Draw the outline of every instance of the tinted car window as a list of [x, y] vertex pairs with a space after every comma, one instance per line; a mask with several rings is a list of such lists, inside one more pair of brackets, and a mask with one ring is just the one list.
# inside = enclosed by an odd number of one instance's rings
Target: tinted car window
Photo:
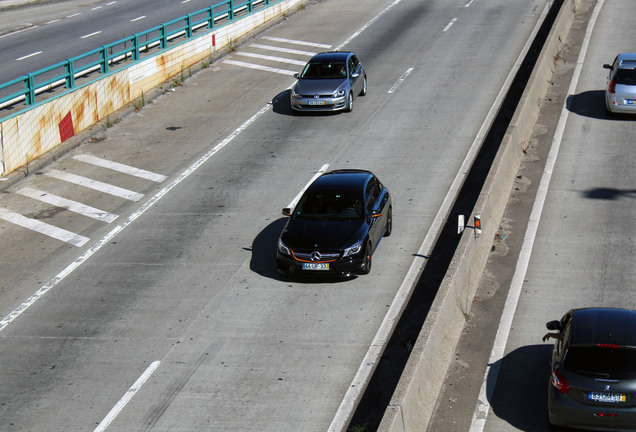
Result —
[[309, 62], [299, 77], [303, 79], [338, 79], [346, 76], [345, 62]]
[[378, 180], [374, 177], [368, 182], [366, 189], [366, 204], [368, 212], [371, 212], [374, 208], [375, 203], [376, 203], [379, 196], [380, 190], [380, 186]]
[[616, 84], [636, 85], [636, 69], [618, 69], [614, 75], [613, 79]]
[[304, 219], [354, 220], [363, 218], [363, 210], [361, 197], [345, 192], [318, 191], [307, 193], [298, 205], [294, 217]]
[[569, 348], [564, 361], [565, 368], [583, 375], [588, 375], [601, 376], [606, 378], [629, 377], [636, 376], [636, 370], [634, 366], [636, 363], [636, 350], [627, 348], [611, 348], [594, 346], [588, 347], [575, 346]]

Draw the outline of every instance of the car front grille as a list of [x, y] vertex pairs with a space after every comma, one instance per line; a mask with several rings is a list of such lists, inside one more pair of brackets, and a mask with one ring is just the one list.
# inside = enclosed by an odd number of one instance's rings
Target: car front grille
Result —
[[306, 262], [329, 262], [336, 261], [340, 256], [340, 251], [334, 252], [320, 252], [320, 259], [316, 260], [312, 260], [312, 254], [316, 251], [303, 251], [299, 252], [294, 250], [293, 254], [295, 259]]

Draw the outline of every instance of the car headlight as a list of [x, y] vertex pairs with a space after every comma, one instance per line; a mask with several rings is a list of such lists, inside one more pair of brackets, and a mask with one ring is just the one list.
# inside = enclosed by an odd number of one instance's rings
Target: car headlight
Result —
[[343, 97], [345, 94], [346, 93], [344, 89], [342, 89], [335, 91], [332, 95], [332, 97], [336, 98], [339, 97]]
[[345, 249], [343, 255], [343, 257], [352, 256], [360, 253], [360, 252], [362, 248], [362, 241], [359, 241], [350, 247]]
[[284, 243], [280, 238], [278, 241], [278, 251], [283, 254], [290, 256], [291, 256], [291, 251]]
[[297, 98], [301, 97], [300, 92], [299, 94], [298, 90], [296, 86], [294, 86], [291, 91], [292, 98], [293, 97]]

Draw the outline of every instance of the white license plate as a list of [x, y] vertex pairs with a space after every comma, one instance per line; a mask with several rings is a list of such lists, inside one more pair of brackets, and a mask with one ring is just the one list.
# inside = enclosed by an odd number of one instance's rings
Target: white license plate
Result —
[[329, 264], [327, 263], [303, 263], [301, 267], [305, 270], [320, 270], [324, 271], [325, 270], [329, 270]]
[[324, 105], [325, 103], [325, 101], [319, 100], [309, 100], [308, 103], [308, 105]]
[[626, 399], [624, 394], [618, 393], [614, 393], [592, 392], [588, 392], [588, 400], [599, 402], [614, 403], [625, 402]]

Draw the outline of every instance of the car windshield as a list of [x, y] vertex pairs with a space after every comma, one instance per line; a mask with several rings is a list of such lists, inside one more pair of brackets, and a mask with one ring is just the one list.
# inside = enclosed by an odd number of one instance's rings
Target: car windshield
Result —
[[306, 193], [296, 207], [294, 217], [302, 219], [317, 219], [340, 220], [358, 220], [363, 218], [363, 207], [361, 197], [355, 195], [351, 192], [319, 191], [310, 192]]
[[564, 365], [567, 369], [580, 374], [598, 376], [609, 378], [626, 377], [636, 377], [636, 350], [628, 348], [615, 348], [592, 346], [578, 347], [574, 346], [569, 348], [564, 361]]
[[618, 69], [614, 75], [613, 79], [616, 84], [629, 85], [636, 85], [636, 69]]
[[344, 62], [309, 62], [305, 67], [300, 76], [301, 79], [341, 79], [347, 76], [345, 64]]

